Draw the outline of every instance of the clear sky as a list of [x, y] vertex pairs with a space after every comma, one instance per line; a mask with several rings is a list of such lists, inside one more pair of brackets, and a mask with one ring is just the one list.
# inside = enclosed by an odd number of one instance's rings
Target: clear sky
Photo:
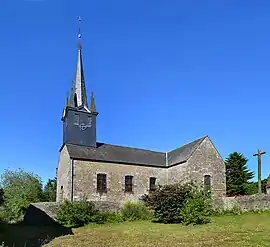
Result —
[[263, 158], [262, 178], [266, 177], [270, 172], [270, 116], [269, 112], [270, 74], [270, 14], [270, 0], [236, 0], [191, 0], [187, 1], [173, 0], [105, 0], [2, 0], [0, 4], [0, 23], [1, 37], [0, 41], [1, 119], [1, 148], [0, 173], [6, 168], [16, 169], [20, 167], [40, 175], [44, 181], [54, 177], [58, 161], [59, 152], [62, 142], [62, 127], [60, 119], [65, 102], [66, 94], [70, 87], [75, 72], [77, 39], [77, 15], [82, 17], [83, 55], [87, 89], [90, 96], [90, 89], [95, 92], [98, 115], [98, 140], [107, 143], [131, 146], [162, 151], [167, 151], [208, 134], [224, 158], [231, 152], [241, 152], [249, 159], [248, 167], [256, 172], [257, 159], [251, 155], [260, 147], [268, 153]]

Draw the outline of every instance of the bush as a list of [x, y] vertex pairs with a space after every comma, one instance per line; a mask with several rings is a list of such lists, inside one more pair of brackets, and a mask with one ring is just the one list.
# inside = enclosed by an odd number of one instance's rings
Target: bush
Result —
[[212, 214], [213, 215], [217, 216], [230, 215], [241, 215], [243, 214], [243, 210], [237, 205], [235, 205], [231, 208], [233, 209], [222, 209], [224, 208], [214, 210]]
[[123, 208], [121, 208], [121, 214], [123, 218], [123, 220], [129, 221], [142, 220], [148, 220], [152, 218], [152, 215], [150, 211], [145, 204], [138, 202], [128, 202], [124, 204]]
[[210, 222], [211, 220], [210, 216], [212, 211], [212, 204], [211, 193], [205, 191], [205, 190], [198, 188], [194, 187], [192, 191], [189, 198], [186, 201], [182, 208], [179, 209], [179, 213], [181, 220], [182, 223], [186, 225], [193, 224], [193, 225], [200, 224], [205, 224]]
[[124, 220], [121, 214], [108, 212], [102, 212], [104, 213], [100, 213], [104, 216], [107, 223], [119, 223], [124, 221]]
[[154, 210], [154, 216], [159, 222], [166, 223], [180, 223], [182, 219], [179, 213], [179, 209], [183, 207], [186, 201], [190, 196], [193, 188], [193, 184], [189, 183], [183, 185], [183, 184], [178, 183], [176, 184], [159, 186], [156, 190], [149, 194], [142, 197], [142, 199], [150, 208]]
[[103, 221], [102, 216], [98, 215], [99, 211], [95, 209], [94, 204], [85, 200], [77, 202], [72, 202], [66, 201], [61, 204], [56, 217], [58, 222], [64, 225], [72, 227], [77, 227], [85, 225], [91, 222], [98, 222]]

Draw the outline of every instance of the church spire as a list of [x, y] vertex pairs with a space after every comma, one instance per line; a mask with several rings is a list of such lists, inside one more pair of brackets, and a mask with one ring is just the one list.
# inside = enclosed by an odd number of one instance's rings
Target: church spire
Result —
[[73, 85], [70, 97], [69, 104], [69, 105], [74, 107], [83, 106], [81, 105], [88, 107], [86, 91], [83, 66], [82, 56], [81, 37], [82, 37], [81, 32], [81, 26], [80, 28], [81, 23], [81, 19], [82, 18], [78, 17], [78, 43], [77, 60], [76, 71], [75, 76], [73, 81]]

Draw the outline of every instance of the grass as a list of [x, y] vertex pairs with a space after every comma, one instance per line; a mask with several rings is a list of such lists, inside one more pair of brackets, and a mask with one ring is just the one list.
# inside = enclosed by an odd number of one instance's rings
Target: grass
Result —
[[91, 225], [73, 230], [74, 235], [69, 235], [57, 238], [50, 242], [46, 247], [54, 247], [59, 246], [63, 247], [74, 246], [87, 247], [85, 246], [98, 247], [112, 246], [123, 247], [135, 247], [141, 246], [146, 247], [171, 246], [222, 246], [270, 246], [270, 212], [260, 213], [261, 214], [249, 213], [237, 216], [227, 216], [213, 217], [212, 223], [206, 225], [194, 226], [185, 226], [177, 224], [164, 224], [152, 223], [147, 221], [135, 222], [130, 222], [100, 225]]

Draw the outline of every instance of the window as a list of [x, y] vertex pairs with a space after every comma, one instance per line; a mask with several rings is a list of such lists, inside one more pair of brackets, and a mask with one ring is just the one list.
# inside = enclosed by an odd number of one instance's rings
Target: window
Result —
[[149, 191], [154, 191], [156, 188], [156, 178], [154, 177], [150, 177], [149, 182]]
[[129, 176], [125, 176], [125, 192], [132, 192], [132, 184], [133, 176], [127, 175]]
[[207, 190], [211, 190], [211, 176], [209, 175], [205, 175], [204, 178], [204, 188]]
[[74, 116], [74, 125], [79, 125], [79, 116], [80, 115], [76, 114]]
[[97, 191], [101, 193], [106, 193], [107, 191], [107, 187], [106, 174], [97, 174]]

